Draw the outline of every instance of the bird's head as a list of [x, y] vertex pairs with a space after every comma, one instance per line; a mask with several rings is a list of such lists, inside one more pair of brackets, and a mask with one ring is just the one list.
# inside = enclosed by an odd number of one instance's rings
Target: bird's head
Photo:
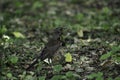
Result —
[[62, 34], [64, 29], [66, 28], [63, 27], [59, 27], [55, 28], [53, 33], [56, 34], [62, 35], [60, 34]]
[[64, 29], [66, 28], [62, 27], [58, 27], [53, 30], [53, 34], [52, 34], [54, 38], [58, 38], [62, 36], [64, 32]]

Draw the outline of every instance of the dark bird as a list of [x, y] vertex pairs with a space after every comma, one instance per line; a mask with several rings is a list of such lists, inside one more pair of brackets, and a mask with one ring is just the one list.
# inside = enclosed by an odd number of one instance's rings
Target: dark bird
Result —
[[63, 28], [64, 27], [57, 27], [59, 28], [55, 28], [53, 32], [52, 36], [48, 41], [48, 42], [43, 49], [38, 57], [34, 60], [32, 64], [30, 64], [26, 70], [28, 70], [33, 67], [37, 62], [38, 64], [38, 60], [42, 61], [46, 59], [47, 57], [49, 61], [52, 57], [53, 57], [56, 52], [62, 45], [61, 36], [62, 36]]

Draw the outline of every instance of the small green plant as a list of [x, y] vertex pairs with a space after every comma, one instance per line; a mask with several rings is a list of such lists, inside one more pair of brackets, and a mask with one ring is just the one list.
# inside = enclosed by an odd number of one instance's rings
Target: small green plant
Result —
[[53, 68], [54, 72], [58, 72], [59, 73], [62, 69], [62, 65], [55, 65]]
[[36, 0], [33, 4], [32, 9], [34, 9], [41, 8], [43, 5], [41, 2], [37, 1]]
[[93, 79], [98, 80], [104, 80], [103, 77], [103, 73], [101, 72], [96, 72], [98, 73], [93, 73], [87, 76], [88, 79], [93, 80]]
[[61, 80], [65, 77], [62, 75], [57, 75], [53, 76], [50, 80]]
[[113, 53], [109, 52], [105, 54], [103, 54], [100, 58], [100, 60], [104, 60], [110, 57], [112, 54]]
[[6, 78], [10, 80], [16, 80], [16, 77], [13, 76], [12, 73], [10, 73], [10, 72], [6, 74]]
[[120, 46], [113, 46], [110, 52], [107, 53], [102, 55], [100, 58], [100, 60], [104, 60], [110, 57], [112, 57], [112, 59], [115, 59], [115, 57], [118, 62], [120, 59], [119, 55], [118, 57], [117, 54], [118, 56], [117, 51], [119, 51], [120, 50]]
[[39, 79], [37, 80], [45, 80], [46, 76], [43, 76], [39, 77]]
[[6, 33], [7, 31], [7, 29], [5, 25], [1, 26], [3, 27], [0, 26], [0, 36]]
[[14, 55], [15, 56], [10, 56], [9, 59], [12, 64], [16, 64], [18, 61], [18, 57]]

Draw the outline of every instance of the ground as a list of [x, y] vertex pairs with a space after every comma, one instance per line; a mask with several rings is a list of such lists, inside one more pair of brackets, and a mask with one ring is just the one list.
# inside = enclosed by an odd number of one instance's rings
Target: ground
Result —
[[[118, 0], [90, 0], [86, 1], [82, 0], [50, 0], [52, 1], [46, 0], [23, 0], [19, 1], [15, 0], [1, 0], [0, 3], [0, 56], [0, 72], [1, 70], [0, 76], [1, 80], [58, 80], [113, 80], [120, 80], [120, 70], [119, 72], [120, 66], [120, 22], [120, 1]], [[26, 71], [25, 69], [42, 50], [50, 37], [52, 32], [56, 27], [66, 27], [66, 31], [62, 37], [64, 40], [65, 45], [60, 48], [52, 60], [52, 65], [39, 61], [39, 63], [33, 67], [30, 71]], [[65, 54], [67, 54], [70, 53], [68, 57], [72, 56], [72, 61], [67, 62], [65, 58]], [[56, 60], [56, 59], [57, 56], [61, 58]]]

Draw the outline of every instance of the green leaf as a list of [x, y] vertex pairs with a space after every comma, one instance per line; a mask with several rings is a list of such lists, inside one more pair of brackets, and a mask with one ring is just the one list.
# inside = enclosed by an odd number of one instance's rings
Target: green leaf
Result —
[[72, 62], [72, 55], [70, 53], [66, 53], [68, 54], [65, 54], [65, 61], [68, 62]]
[[108, 7], [104, 7], [102, 10], [102, 12], [106, 14], [110, 14], [111, 12], [111, 11]]
[[41, 76], [40, 78], [39, 76], [39, 80], [45, 80], [46, 77], [45, 76]]
[[84, 36], [82, 28], [81, 30], [78, 30], [77, 33], [79, 37], [83, 37]]
[[120, 62], [120, 56], [116, 54], [116, 55], [113, 56], [112, 59], [117, 62]]
[[120, 46], [113, 46], [111, 52], [114, 53], [115, 53], [120, 50]]
[[102, 72], [98, 72], [96, 76], [96, 80], [103, 80], [103, 76], [102, 78], [103, 74]]
[[15, 6], [18, 7], [22, 7], [24, 4], [22, 2], [18, 1], [16, 3], [15, 1]]
[[62, 75], [56, 75], [52, 77], [51, 80], [61, 80], [62, 79]]
[[34, 1], [34, 5], [33, 3], [32, 9], [34, 9], [42, 7], [43, 5], [41, 2], [37, 1], [35, 3]]
[[98, 72], [97, 75], [99, 77], [103, 76], [103, 73], [102, 72]]
[[18, 62], [18, 57], [16, 56], [10, 56], [10, 62], [14, 64]]
[[104, 60], [110, 57], [112, 54], [111, 52], [106, 53], [108, 54], [103, 54], [100, 58], [100, 60]]
[[28, 75], [23, 79], [26, 80], [35, 80], [35, 76], [34, 78], [32, 75]]
[[120, 77], [117, 77], [113, 80], [120, 80]]
[[13, 77], [11, 73], [7, 73], [7, 76], [8, 78], [12, 78]]
[[0, 29], [0, 34], [5, 34], [3, 33], [7, 32], [7, 29], [4, 24]]
[[53, 68], [54, 71], [56, 72], [60, 72], [62, 69], [62, 65], [55, 65]]
[[102, 78], [103, 74], [102, 72], [97, 72], [99, 73], [93, 73], [87, 76], [88, 79], [91, 79], [96, 78], [96, 80], [103, 80], [103, 76]]
[[18, 32], [13, 32], [13, 35], [17, 38], [25, 38], [25, 37], [22, 33]]
[[70, 71], [66, 73], [66, 76], [69, 77], [73, 77], [73, 72]]
[[113, 80], [110, 76], [107, 80]]
[[77, 20], [81, 21], [82, 19], [83, 21], [84, 15], [81, 13], [80, 13], [75, 16]]
[[95, 73], [93, 73], [87, 76], [88, 79], [92, 79], [96, 77], [98, 75]]
[[101, 77], [97, 77], [96, 80], [104, 80], [102, 76]]

